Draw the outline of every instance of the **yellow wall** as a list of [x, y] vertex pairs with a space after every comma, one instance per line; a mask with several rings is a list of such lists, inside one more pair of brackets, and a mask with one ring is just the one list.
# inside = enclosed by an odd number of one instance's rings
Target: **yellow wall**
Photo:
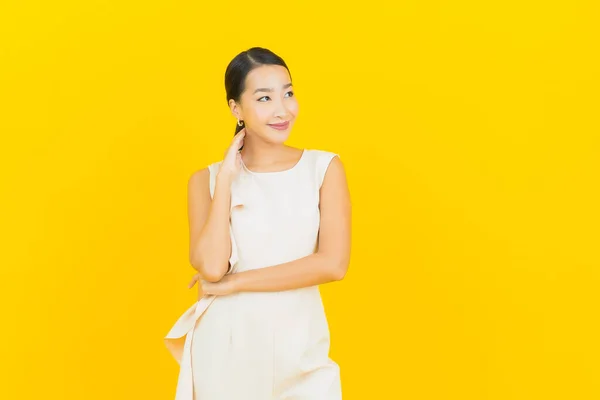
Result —
[[191, 172], [221, 158], [236, 124], [226, 105], [222, 74], [236, 52], [255, 45], [268, 47], [283, 56], [290, 65], [301, 110], [290, 144], [339, 152], [346, 164], [354, 202], [354, 238], [351, 268], [345, 281], [323, 288], [333, 341], [331, 355], [341, 366], [345, 399], [590, 399], [600, 397], [597, 312], [599, 304], [599, 153], [597, 29], [593, 19], [600, 9], [590, 1], [540, 1], [370, 2], [355, 9], [346, 2], [224, 2], [218, 6], [196, 2], [116, 1], [9, 1], [0, 4], [1, 299], [2, 399], [171, 399], [174, 393], [178, 366], [163, 346], [163, 337], [178, 317], [195, 299], [195, 291], [185, 288], [193, 272], [187, 261], [186, 181]]

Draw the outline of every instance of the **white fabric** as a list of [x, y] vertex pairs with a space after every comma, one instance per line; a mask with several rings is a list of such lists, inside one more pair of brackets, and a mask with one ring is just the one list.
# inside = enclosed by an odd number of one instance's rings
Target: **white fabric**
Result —
[[[329, 330], [318, 286], [281, 292], [239, 293], [227, 296], [206, 296], [190, 307], [177, 321], [165, 338], [166, 346], [180, 365], [175, 400], [341, 400], [339, 366], [329, 358]], [[230, 237], [232, 241], [231, 273], [266, 267], [287, 262], [307, 256], [316, 251], [320, 217], [319, 206], [319, 191], [329, 164], [336, 154], [327, 151], [306, 149], [294, 168], [279, 172], [255, 173], [244, 167], [232, 186]], [[215, 177], [221, 162], [210, 164], [210, 193], [214, 195]]]

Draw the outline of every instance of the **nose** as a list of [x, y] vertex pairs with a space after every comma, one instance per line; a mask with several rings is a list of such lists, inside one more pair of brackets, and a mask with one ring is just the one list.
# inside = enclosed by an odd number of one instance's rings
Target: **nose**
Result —
[[274, 115], [276, 117], [283, 118], [281, 119], [286, 119], [289, 114], [289, 112], [284, 102], [285, 101], [279, 100], [276, 104]]

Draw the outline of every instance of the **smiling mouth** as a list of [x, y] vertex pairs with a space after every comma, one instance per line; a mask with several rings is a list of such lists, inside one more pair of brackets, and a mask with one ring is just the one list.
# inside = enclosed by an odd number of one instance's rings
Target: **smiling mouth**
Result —
[[289, 121], [287, 121], [283, 123], [273, 124], [267, 124], [270, 126], [275, 129], [282, 130], [286, 130], [289, 125]]

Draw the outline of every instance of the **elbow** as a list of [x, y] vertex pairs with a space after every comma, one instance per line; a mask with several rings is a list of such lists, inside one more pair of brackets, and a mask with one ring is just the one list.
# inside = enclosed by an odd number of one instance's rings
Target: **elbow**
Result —
[[218, 282], [224, 277], [225, 273], [213, 272], [205, 271], [207, 272], [201, 273], [201, 275], [205, 281], [213, 283]]
[[337, 259], [339, 260], [335, 260], [332, 264], [331, 277], [333, 281], [340, 281], [344, 279], [346, 275], [349, 265], [349, 264], [348, 260], [344, 259]]
[[197, 271], [202, 274], [203, 266], [202, 260], [198, 257], [191, 253], [190, 252], [189, 258], [189, 262], [192, 267]]
[[202, 278], [204, 280], [208, 282], [217, 282], [221, 280], [227, 272], [227, 268], [223, 268], [220, 266], [210, 264], [198, 258], [190, 257], [190, 263], [194, 269], [198, 271]]

